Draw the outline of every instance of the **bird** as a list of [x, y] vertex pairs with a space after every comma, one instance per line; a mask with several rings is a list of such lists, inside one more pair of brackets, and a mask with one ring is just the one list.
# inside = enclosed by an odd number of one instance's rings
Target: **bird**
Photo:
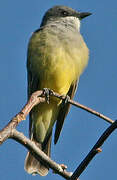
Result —
[[[62, 95], [68, 96], [73, 99], [79, 80], [80, 76], [84, 70], [88, 63], [89, 55], [89, 50], [80, 32], [80, 26], [81, 20], [92, 14], [89, 12], [79, 12], [71, 8], [66, 6], [56, 5], [48, 10], [43, 17], [41, 23], [40, 28], [35, 31], [32, 35], [29, 41], [27, 53], [27, 63], [28, 95], [28, 99], [33, 92], [47, 88], [52, 90]], [[45, 102], [35, 106], [32, 110], [29, 115], [29, 132], [30, 138], [46, 155], [50, 157], [51, 145], [52, 133], [54, 124], [56, 124], [54, 138], [54, 143], [56, 144], [59, 138], [63, 125], [65, 118], [69, 111], [70, 107], [69, 103], [63, 103], [62, 100], [50, 96], [49, 103]], [[49, 168], [46, 164], [38, 160], [29, 152], [28, 153], [25, 160], [25, 169], [28, 173], [33, 175], [38, 174], [42, 176], [46, 176], [48, 174]]]

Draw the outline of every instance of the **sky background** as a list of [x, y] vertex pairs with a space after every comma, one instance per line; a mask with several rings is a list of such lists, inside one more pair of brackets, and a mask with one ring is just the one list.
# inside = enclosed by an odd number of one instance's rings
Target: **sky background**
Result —
[[[116, 57], [117, 49], [117, 1], [113, 0], [109, 1], [105, 0], [101, 1], [93, 0], [52, 0], [54, 1], [47, 0], [43, 1], [39, 0], [19, 0], [5, 0], [0, 2], [0, 85], [0, 113], [1, 117], [0, 122], [0, 128], [4, 127], [16, 113], [18, 113], [26, 102], [27, 98], [27, 78], [26, 67], [27, 45], [32, 32], [40, 27], [41, 20], [46, 10], [55, 5], [65, 5], [81, 11], [88, 11], [93, 13], [93, 15], [83, 20], [81, 27], [81, 32], [90, 50], [90, 57], [88, 66], [82, 76], [81, 76], [78, 90], [74, 99], [79, 102], [92, 108], [106, 115], [114, 120], [117, 119], [117, 55]], [[100, 136], [109, 125], [108, 123], [103, 120], [75, 107], [72, 107], [67, 117], [58, 143], [55, 147], [52, 142], [52, 159], [59, 163], [65, 163], [68, 167], [68, 171], [74, 171], [78, 165], [88, 153]], [[7, 140], [0, 148], [0, 179], [3, 180], [36, 180], [40, 179], [47, 180], [62, 180], [63, 178], [57, 175], [53, 174], [51, 170], [48, 176], [44, 177], [28, 175], [24, 170], [24, 161], [27, 151], [23, 146], [12, 140]], [[105, 179], [108, 180], [117, 178], [117, 131], [115, 131], [104, 144], [102, 148], [102, 153], [98, 154], [91, 162], [86, 170], [82, 174], [80, 177], [81, 180], [101, 180]], [[20, 124], [17, 129], [22, 132], [28, 137], [28, 119]]]

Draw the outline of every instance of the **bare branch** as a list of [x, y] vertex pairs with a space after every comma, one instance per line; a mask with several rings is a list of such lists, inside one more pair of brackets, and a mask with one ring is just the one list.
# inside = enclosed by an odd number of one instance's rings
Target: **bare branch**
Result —
[[19, 132], [15, 129], [14, 128], [12, 132], [12, 136], [11, 138], [15, 140], [24, 146], [39, 160], [43, 161], [48, 166], [52, 169], [53, 169], [55, 173], [59, 174], [66, 179], [69, 179], [71, 177], [71, 173], [69, 172], [68, 172], [61, 167], [62, 166], [58, 164], [49, 158], [44, 152], [39, 149], [35, 143], [26, 137], [21, 133]]
[[[42, 103], [46, 101], [46, 98], [44, 96], [43, 91], [39, 90], [41, 91], [37, 91], [32, 94], [28, 102], [27, 103], [19, 113], [8, 123], [4, 129], [0, 131], [0, 144], [4, 141], [11, 136], [12, 129], [16, 128], [16, 127], [21, 121], [26, 119], [26, 117], [34, 106], [40, 103]], [[111, 119], [98, 112], [79, 103], [69, 99], [68, 102], [69, 103], [75, 106], [85, 110], [92, 114], [93, 114], [101, 118], [110, 123], [111, 123], [115, 122]], [[58, 95], [60, 94], [54, 92], [50, 90], [50, 96], [54, 96], [60, 99], [65, 100], [66, 96], [62, 95]]]
[[[92, 109], [77, 102], [70, 99], [69, 98], [68, 103], [69, 103], [75, 106], [88, 112], [97, 116], [102, 119], [103, 119], [109, 123], [111, 124], [115, 122], [114, 121], [106, 116]], [[54, 92], [52, 92], [52, 95], [63, 100], [67, 97], [65, 96], [63, 96], [62, 94], [62, 96]]]
[[[58, 164], [52, 160], [43, 152], [36, 146], [36, 144], [15, 129], [17, 126], [21, 121], [26, 119], [26, 117], [35, 105], [39, 104], [40, 103], [46, 102], [46, 98], [43, 92], [44, 91], [36, 91], [36, 92], [32, 94], [29, 100], [25, 106], [23, 108], [0, 132], [0, 144], [1, 144], [6, 140], [9, 138], [11, 138], [17, 141], [21, 144], [25, 146], [37, 159], [41, 160], [45, 163], [51, 168], [58, 174], [67, 179], [70, 179], [71, 176], [71, 180], [76, 180], [84, 170], [95, 155], [101, 151], [100, 147], [108, 137], [114, 130], [117, 126], [117, 121], [114, 122], [113, 120], [85, 106], [74, 101], [69, 99], [67, 102], [75, 106], [85, 110], [99, 117], [112, 124], [103, 134], [95, 145], [86, 157], [81, 163], [73, 174], [73, 175], [65, 170]], [[66, 98], [66, 96], [60, 95], [50, 90], [50, 96], [54, 96], [60, 99], [65, 100]]]
[[105, 141], [117, 127], [117, 119], [113, 124], [108, 127], [96, 143], [89, 153], [77, 168], [71, 177], [70, 180], [74, 180], [79, 177], [84, 170], [88, 165], [90, 162], [94, 157], [97, 153], [101, 152], [100, 146], [101, 147]]
[[45, 102], [45, 97], [41, 97], [39, 96], [43, 96], [43, 91], [37, 91], [33, 93], [30, 98], [28, 102], [27, 103], [19, 113], [0, 131], [0, 143], [1, 145], [4, 141], [12, 136], [12, 131], [21, 121], [26, 119], [26, 117], [34, 106], [40, 103]]

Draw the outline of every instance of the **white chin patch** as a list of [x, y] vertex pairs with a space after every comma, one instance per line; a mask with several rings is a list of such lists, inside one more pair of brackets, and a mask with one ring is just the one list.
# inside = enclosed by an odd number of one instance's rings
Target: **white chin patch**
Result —
[[68, 21], [69, 21], [73, 22], [76, 27], [78, 30], [79, 32], [80, 30], [80, 21], [77, 17], [69, 16], [64, 18]]

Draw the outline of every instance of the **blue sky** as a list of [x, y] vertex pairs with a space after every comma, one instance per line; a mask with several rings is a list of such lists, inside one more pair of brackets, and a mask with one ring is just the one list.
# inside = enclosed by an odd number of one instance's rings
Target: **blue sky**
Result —
[[[46, 10], [55, 5], [65, 5], [81, 11], [88, 11], [93, 13], [93, 15], [83, 20], [81, 27], [81, 32], [90, 50], [90, 56], [89, 63], [87, 68], [81, 77], [77, 93], [76, 92], [75, 100], [96, 110], [108, 116], [113, 119], [117, 119], [117, 101], [116, 97], [117, 91], [117, 62], [116, 58], [117, 46], [116, 44], [117, 40], [117, 0], [105, 1], [89, 0], [74, 0], [70, 1], [66, 0], [42, 1], [41, 0], [29, 1], [6, 0], [0, 2], [0, 81], [1, 85], [0, 92], [0, 111], [1, 117], [0, 124], [0, 128], [3, 128], [14, 115], [19, 112], [22, 107], [25, 103], [27, 98], [27, 83], [26, 64], [27, 44], [32, 32], [38, 28], [39, 28], [41, 20]], [[56, 146], [52, 145], [52, 159], [59, 163], [65, 163], [68, 167], [68, 171], [74, 171], [77, 166], [87, 154], [98, 138], [109, 125], [108, 123], [82, 110], [72, 107], [69, 114], [66, 119], [62, 133], [58, 143]], [[0, 147], [0, 179], [5, 180], [9, 179], [16, 180], [26, 179], [25, 180], [50, 179], [59, 180], [63, 178], [53, 174], [51, 170], [47, 177], [33, 176], [27, 174], [24, 170], [24, 161], [27, 150], [19, 144], [11, 140], [9, 140]], [[102, 153], [98, 154], [83, 173], [80, 178], [81, 180], [92, 179], [98, 180], [104, 179], [108, 180], [117, 178], [116, 170], [117, 162], [117, 132], [115, 131], [104, 144], [102, 148]], [[28, 119], [18, 126], [18, 130], [21, 131], [28, 136]]]

